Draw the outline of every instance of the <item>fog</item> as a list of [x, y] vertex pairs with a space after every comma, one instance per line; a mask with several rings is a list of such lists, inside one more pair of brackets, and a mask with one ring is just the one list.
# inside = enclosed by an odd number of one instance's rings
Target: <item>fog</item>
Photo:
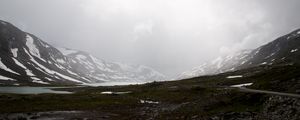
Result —
[[298, 0], [0, 0], [0, 19], [10, 22], [23, 30], [34, 34], [43, 40], [55, 46], [64, 47], [86, 51], [104, 60], [146, 65], [151, 67], [168, 76], [173, 76], [197, 66], [206, 61], [210, 61], [218, 56], [228, 54], [243, 49], [251, 49], [271, 41], [276, 38], [300, 27], [300, 1]]

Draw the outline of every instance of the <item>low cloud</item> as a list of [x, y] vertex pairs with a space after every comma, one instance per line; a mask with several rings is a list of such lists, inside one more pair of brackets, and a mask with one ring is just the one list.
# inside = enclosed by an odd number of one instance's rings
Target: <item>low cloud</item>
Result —
[[300, 11], [300, 0], [294, 0], [225, 0], [132, 0], [45, 0], [41, 1], [35, 0], [2, 0], [0, 6], [0, 19], [6, 20], [54, 45], [83, 50], [91, 53], [100, 58], [110, 61], [118, 61], [128, 63], [142, 64], [152, 67], [165, 74], [172, 76], [199, 65], [206, 61], [210, 61], [220, 55], [234, 52], [243, 49], [252, 49], [271, 41], [280, 36], [300, 27], [300, 14], [295, 13], [295, 11]]

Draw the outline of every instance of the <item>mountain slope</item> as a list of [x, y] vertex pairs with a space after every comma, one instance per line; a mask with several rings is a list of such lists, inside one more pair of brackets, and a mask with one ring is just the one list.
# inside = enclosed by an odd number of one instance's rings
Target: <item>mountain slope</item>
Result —
[[114, 62], [107, 62], [103, 60], [97, 58], [92, 55], [82, 51], [79, 51], [66, 48], [59, 48], [59, 49], [70, 61], [70, 65], [74, 71], [75, 73], [79, 73], [89, 79], [93, 81], [105, 81], [126, 82], [145, 82], [157, 80], [157, 81], [162, 80], [166, 77], [165, 76], [151, 68], [145, 66], [139, 65], [132, 65]]
[[[112, 63], [108, 63], [102, 60], [100, 60], [85, 52], [78, 51], [66, 54], [66, 51], [59, 50], [35, 36], [29, 33], [24, 32], [9, 23], [4, 21], [0, 21], [0, 83], [5, 85], [34, 84], [71, 84], [92, 83], [108, 81], [151, 81], [164, 79], [163, 75], [150, 68], [146, 67], [141, 71], [129, 71], [120, 67], [120, 64]], [[134, 69], [142, 69], [142, 66], [130, 66]], [[117, 79], [117, 77], [121, 78], [125, 79]]]
[[253, 50], [245, 50], [237, 52], [236, 53], [225, 56], [220, 57], [214, 60], [213, 61], [194, 68], [190, 71], [185, 72], [180, 75], [179, 76], [180, 79], [188, 78], [205, 75], [209, 75], [221, 73], [231, 71], [247, 68], [261, 65], [265, 64], [284, 63], [298, 64], [300, 61], [299, 62], [300, 56], [300, 52], [298, 51], [300, 48], [300, 30], [296, 30], [288, 34], [278, 38], [275, 40], [267, 44]]

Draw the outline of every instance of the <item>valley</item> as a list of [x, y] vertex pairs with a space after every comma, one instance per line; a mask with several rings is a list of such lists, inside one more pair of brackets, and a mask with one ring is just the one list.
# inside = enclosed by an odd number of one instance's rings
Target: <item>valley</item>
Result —
[[[239, 88], [232, 88], [229, 86], [247, 83], [254, 83], [246, 87], [251, 89], [281, 92], [295, 94], [299, 94], [297, 90], [299, 87], [299, 66], [282, 64], [269, 66], [268, 65], [232, 72], [209, 76], [198, 77], [184, 80], [164, 82], [154, 82], [141, 85], [114, 86], [100, 87], [85, 87], [63, 88], [56, 88], [58, 89], [73, 92], [75, 94], [34, 94], [30, 95], [8, 94], [1, 94], [0, 99], [1, 115], [3, 119], [11, 115], [22, 118], [25, 114], [34, 118], [42, 118], [46, 115], [33, 115], [38, 114], [46, 114], [49, 118], [62, 116], [57, 111], [61, 111], [64, 115], [73, 119], [81, 119], [85, 118], [90, 119], [154, 119], [222, 119], [266, 119], [276, 112], [281, 112], [282, 116], [271, 116], [275, 119], [292, 119], [299, 118], [300, 98], [296, 96], [291, 96], [272, 94], [267, 94], [263, 92], [249, 92]], [[227, 78], [227, 76], [242, 75], [244, 77], [236, 78]], [[108, 91], [112, 91], [112, 94], [102, 94]], [[124, 94], [114, 94], [114, 92], [124, 92]], [[281, 86], [288, 83], [289, 87]], [[254, 73], [250, 75], [247, 73]], [[296, 113], [291, 114], [292, 111]], [[92, 114], [89, 116], [86, 114]]]

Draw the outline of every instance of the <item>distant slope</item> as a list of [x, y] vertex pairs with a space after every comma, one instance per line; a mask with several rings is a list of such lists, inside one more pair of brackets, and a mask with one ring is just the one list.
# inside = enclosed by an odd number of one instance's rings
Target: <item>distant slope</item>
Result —
[[[92, 83], [110, 81], [151, 81], [164, 79], [163, 75], [148, 67], [135, 65], [130, 65], [106, 62], [95, 57], [85, 52], [73, 50], [61, 49], [60, 50], [43, 41], [37, 37], [29, 33], [24, 32], [9, 23], [4, 21], [0, 21], [0, 84], [9, 85], [20, 85], [43, 84], [71, 84]], [[121, 66], [129, 66], [126, 68]]]
[[198, 67], [194, 68], [190, 71], [185, 72], [180, 75], [179, 74], [179, 79], [188, 78], [205, 75], [209, 75], [221, 73], [231, 71], [247, 68], [261, 65], [266, 64], [282, 63], [282, 62], [286, 63], [297, 64], [300, 62], [300, 52], [297, 50], [300, 50], [300, 30], [296, 30], [288, 34], [278, 38], [275, 40], [267, 44], [253, 50], [245, 50], [229, 55], [220, 57], [211, 62], [206, 63]]
[[72, 66], [72, 70], [73, 70], [77, 73], [79, 73], [89, 79], [96, 82], [101, 81], [105, 81], [126, 82], [140, 82], [155, 81], [153, 80], [159, 81], [165, 79], [165, 76], [151, 68], [141, 65], [133, 65], [114, 62], [107, 62], [103, 60], [99, 59], [88, 53], [81, 51], [74, 50], [66, 48], [59, 48], [59, 49], [70, 61], [70, 65]]

